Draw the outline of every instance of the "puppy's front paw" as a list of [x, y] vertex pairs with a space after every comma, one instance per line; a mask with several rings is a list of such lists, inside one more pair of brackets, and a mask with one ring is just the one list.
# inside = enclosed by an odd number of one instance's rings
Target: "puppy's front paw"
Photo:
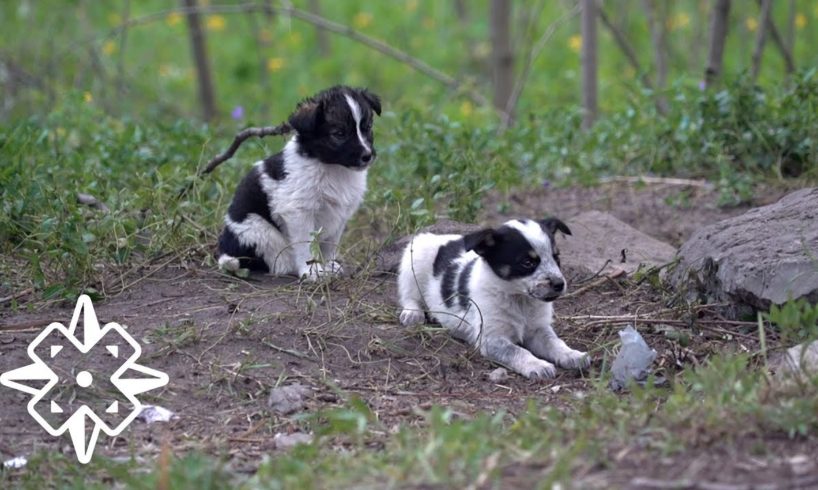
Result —
[[304, 269], [299, 272], [299, 276], [301, 280], [311, 282], [316, 282], [322, 278], [325, 274], [323, 266], [318, 262], [311, 262]]
[[409, 309], [403, 309], [400, 315], [400, 323], [404, 326], [410, 326], [422, 323], [425, 321], [425, 315], [422, 311]]
[[341, 275], [343, 272], [343, 268], [340, 263], [334, 260], [330, 260], [326, 265], [325, 271], [330, 274], [335, 275]]
[[585, 352], [572, 349], [569, 349], [559, 355], [555, 361], [560, 368], [571, 369], [587, 369], [590, 365], [591, 360], [589, 355]]
[[520, 374], [530, 379], [548, 379], [556, 376], [556, 367], [549, 362], [538, 359], [534, 359], [526, 362], [522, 367]]

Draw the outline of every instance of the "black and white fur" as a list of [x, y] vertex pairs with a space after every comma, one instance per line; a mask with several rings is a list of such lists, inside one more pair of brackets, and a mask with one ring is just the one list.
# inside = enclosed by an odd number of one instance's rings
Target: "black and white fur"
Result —
[[[347, 221], [362, 202], [366, 188], [367, 169], [376, 157], [372, 129], [374, 114], [381, 114], [380, 98], [367, 90], [337, 85], [301, 102], [287, 121], [296, 134], [285, 146], [283, 151], [255, 164], [239, 185], [225, 218], [225, 226], [219, 240], [217, 256], [220, 267], [232, 271], [244, 268], [279, 275], [294, 275], [314, 281], [326, 273], [339, 273], [341, 269], [336, 259], [337, 248]], [[320, 258], [311, 253], [311, 242], [317, 237], [320, 250]]]
[[415, 236], [405, 249], [400, 267], [398, 282], [401, 307], [400, 322], [407, 326], [424, 321], [426, 311], [453, 335], [477, 347], [483, 356], [529, 378], [550, 378], [556, 375], [555, 365], [564, 368], [587, 368], [591, 362], [588, 354], [570, 348], [557, 336], [552, 327], [553, 308], [551, 303], [566, 290], [565, 279], [561, 271], [555, 241], [555, 231], [571, 235], [569, 228], [561, 220], [550, 218], [542, 221], [526, 220], [512, 220], [495, 229], [487, 229], [466, 235], [438, 235], [426, 233]]

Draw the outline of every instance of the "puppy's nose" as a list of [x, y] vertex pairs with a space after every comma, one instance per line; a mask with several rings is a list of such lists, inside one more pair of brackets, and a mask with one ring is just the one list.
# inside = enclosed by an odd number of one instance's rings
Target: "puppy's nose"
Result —
[[361, 161], [364, 163], [370, 163], [372, 160], [374, 156], [373, 152], [366, 152], [361, 155]]
[[554, 291], [558, 292], [562, 292], [565, 288], [565, 282], [563, 279], [559, 278], [554, 278], [550, 280], [551, 285]]

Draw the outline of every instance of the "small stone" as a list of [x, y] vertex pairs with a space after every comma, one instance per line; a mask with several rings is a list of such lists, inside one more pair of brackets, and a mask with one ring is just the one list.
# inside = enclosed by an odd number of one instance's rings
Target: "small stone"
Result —
[[508, 373], [506, 369], [502, 367], [499, 367], [488, 374], [489, 380], [495, 383], [498, 383], [504, 381], [508, 378]]
[[288, 449], [300, 444], [307, 444], [311, 443], [313, 439], [313, 435], [311, 434], [297, 432], [290, 434], [279, 433], [275, 434], [273, 441], [276, 449]]
[[275, 388], [271, 390], [268, 400], [268, 405], [271, 410], [281, 415], [287, 415], [303, 408], [306, 403], [306, 399], [313, 391], [308, 387], [297, 383], [291, 385]]

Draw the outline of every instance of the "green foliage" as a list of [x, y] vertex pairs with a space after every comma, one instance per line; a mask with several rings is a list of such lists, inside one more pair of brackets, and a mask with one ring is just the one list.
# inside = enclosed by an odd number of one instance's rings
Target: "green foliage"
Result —
[[792, 345], [818, 339], [818, 304], [812, 305], [804, 298], [788, 301], [781, 306], [773, 304], [766, 317], [778, 330], [784, 345]]

